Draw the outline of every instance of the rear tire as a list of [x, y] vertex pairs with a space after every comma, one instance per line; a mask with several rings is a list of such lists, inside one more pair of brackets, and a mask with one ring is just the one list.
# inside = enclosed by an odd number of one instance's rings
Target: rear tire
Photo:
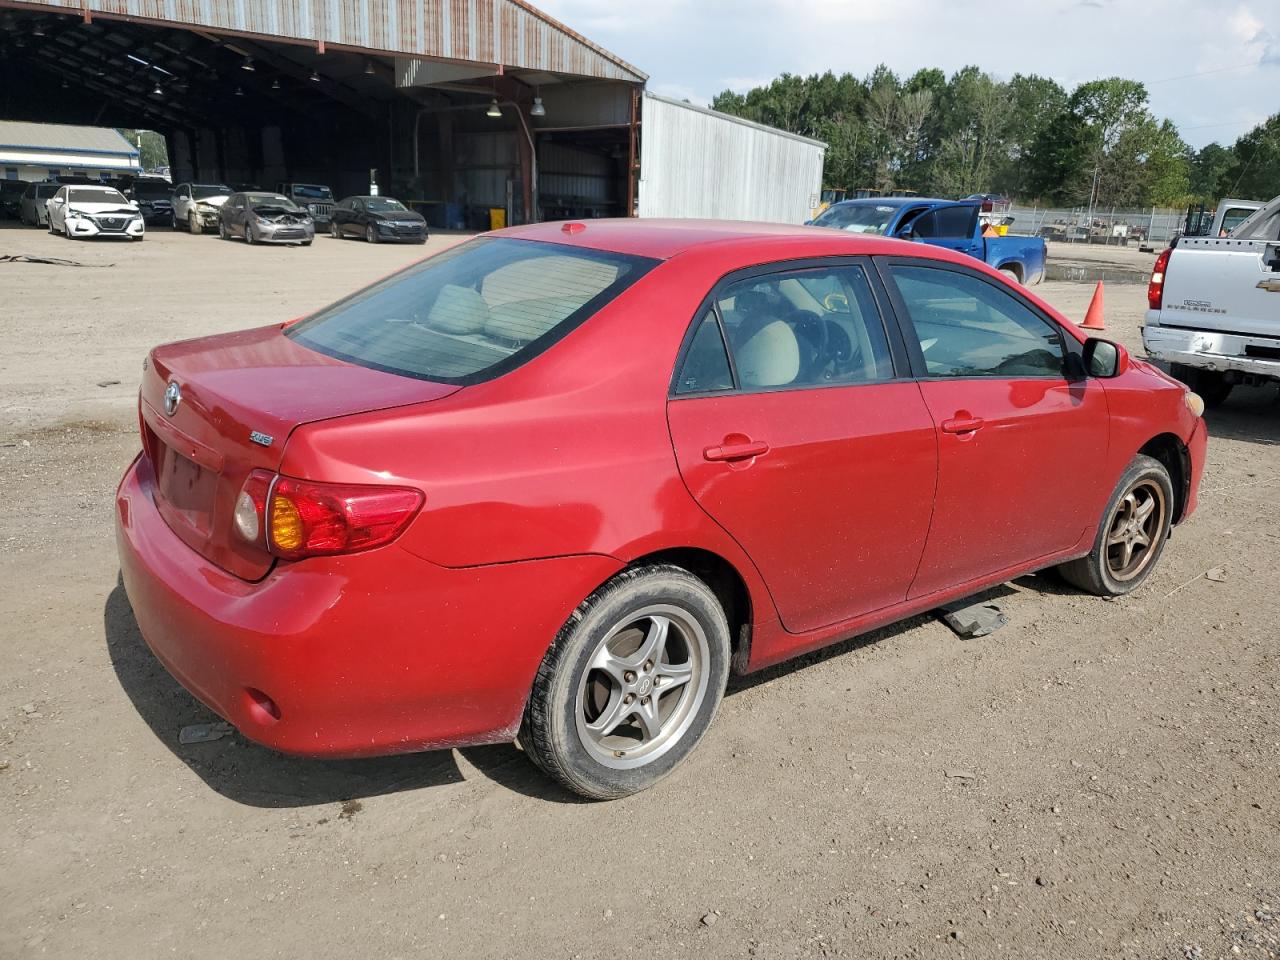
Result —
[[335, 222], [331, 222], [330, 227], [330, 234], [333, 239], [343, 239], [343, 235], [337, 223]]
[[533, 762], [564, 787], [590, 799], [615, 799], [646, 789], [675, 769], [700, 741], [713, 719], [727, 683], [731, 653], [728, 623], [719, 601], [706, 583], [680, 567], [665, 564], [625, 570], [589, 596], [574, 612], [549, 649], [536, 676], [518, 740]]
[[1022, 280], [1017, 270], [1009, 267], [1001, 267], [999, 272], [1014, 285], [1022, 286]]
[[1170, 371], [1174, 377], [1202, 397], [1207, 407], [1217, 407], [1227, 399], [1233, 388], [1233, 384], [1227, 381], [1223, 373], [1180, 364], [1171, 364]]
[[1105, 508], [1091, 552], [1087, 556], [1059, 565], [1058, 570], [1066, 581], [1080, 589], [1101, 596], [1117, 596], [1130, 593], [1143, 583], [1157, 564], [1168, 539], [1175, 500], [1172, 482], [1165, 465], [1150, 457], [1138, 454], [1125, 470]]

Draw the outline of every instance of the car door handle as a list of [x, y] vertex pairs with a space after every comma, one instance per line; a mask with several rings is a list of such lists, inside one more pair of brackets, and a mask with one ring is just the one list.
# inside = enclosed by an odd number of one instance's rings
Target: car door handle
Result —
[[704, 457], [707, 461], [718, 462], [729, 462], [749, 459], [766, 454], [770, 449], [768, 444], [762, 441], [745, 441], [739, 442], [725, 443], [721, 445], [709, 447], [704, 450]]
[[967, 416], [958, 416], [942, 422], [941, 428], [945, 433], [954, 434], [966, 434], [975, 432], [983, 426], [984, 422], [982, 418]]

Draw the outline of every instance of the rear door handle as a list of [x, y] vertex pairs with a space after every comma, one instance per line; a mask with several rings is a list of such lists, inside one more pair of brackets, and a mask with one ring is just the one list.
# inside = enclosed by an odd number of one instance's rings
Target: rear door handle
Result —
[[955, 417], [942, 422], [941, 429], [945, 432], [951, 434], [964, 434], [976, 432], [984, 425], [984, 419], [976, 417]]
[[766, 454], [770, 449], [768, 443], [761, 441], [746, 441], [709, 447], [704, 450], [704, 457], [707, 461], [718, 462], [729, 462], [749, 459]]

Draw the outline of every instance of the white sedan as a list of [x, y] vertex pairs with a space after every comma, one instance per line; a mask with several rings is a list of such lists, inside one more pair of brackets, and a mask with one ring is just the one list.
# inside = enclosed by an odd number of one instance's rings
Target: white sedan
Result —
[[142, 241], [145, 233], [145, 222], [136, 204], [129, 201], [118, 191], [110, 187], [86, 185], [63, 185], [46, 203], [50, 233], [61, 233], [69, 238], [88, 238], [100, 236], [117, 236]]

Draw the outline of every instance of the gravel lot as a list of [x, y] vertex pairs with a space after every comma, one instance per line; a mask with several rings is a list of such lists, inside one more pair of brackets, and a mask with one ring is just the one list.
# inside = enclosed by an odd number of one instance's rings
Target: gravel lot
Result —
[[[1158, 570], [1137, 594], [1112, 603], [1079, 594], [1050, 577], [1027, 577], [998, 591], [1011, 625], [987, 639], [963, 641], [926, 616], [736, 683], [707, 739], [683, 769], [647, 794], [609, 804], [583, 804], [549, 786], [510, 745], [360, 762], [313, 762], [280, 757], [237, 738], [180, 746], [179, 727], [215, 718], [171, 681], [142, 644], [118, 578], [111, 528], [113, 486], [137, 447], [134, 398], [142, 356], [153, 343], [292, 318], [423, 255], [423, 249], [318, 239], [312, 248], [263, 249], [156, 229], [143, 244], [84, 243], [14, 228], [0, 230], [0, 252], [75, 258], [104, 268], [0, 263], [0, 411], [0, 544], [0, 644], [7, 666], [0, 678], [0, 957], [593, 957], [634, 954], [650, 943], [672, 957], [1277, 957], [1280, 952], [1280, 664], [1275, 641], [1280, 534], [1280, 407], [1274, 390], [1242, 390], [1210, 418], [1212, 437], [1199, 514], [1176, 534]], [[1137, 351], [1145, 288], [1108, 287], [1109, 332]], [[1050, 282], [1037, 292], [1082, 318], [1091, 288]]]

